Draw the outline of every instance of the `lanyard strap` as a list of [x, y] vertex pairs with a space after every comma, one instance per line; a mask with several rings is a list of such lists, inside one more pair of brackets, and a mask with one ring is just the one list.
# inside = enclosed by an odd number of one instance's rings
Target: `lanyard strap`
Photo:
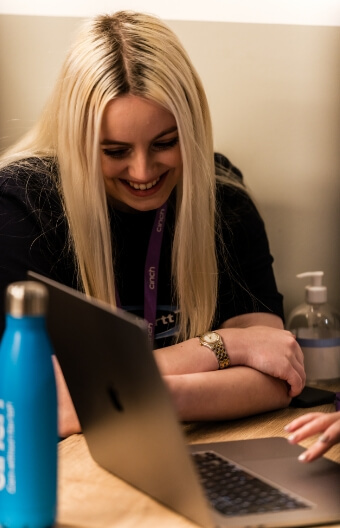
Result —
[[148, 332], [149, 340], [153, 342], [155, 332], [157, 301], [158, 278], [159, 264], [163, 235], [165, 226], [165, 222], [167, 207], [167, 202], [164, 205], [158, 208], [151, 234], [146, 258], [144, 276], [144, 317], [148, 324]]
[[[158, 280], [159, 262], [164, 231], [167, 208], [167, 201], [166, 203], [157, 209], [155, 218], [151, 233], [146, 257], [144, 273], [144, 318], [147, 322], [148, 328], [148, 335], [149, 339], [152, 344], [154, 339], [156, 320], [157, 302]], [[119, 296], [119, 294], [116, 287], [116, 298], [117, 306], [121, 307]]]

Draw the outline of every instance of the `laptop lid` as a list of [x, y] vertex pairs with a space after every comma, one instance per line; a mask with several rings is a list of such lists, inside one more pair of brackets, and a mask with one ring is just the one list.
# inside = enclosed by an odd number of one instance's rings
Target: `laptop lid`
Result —
[[114, 310], [104, 303], [88, 298], [83, 294], [32, 272], [28, 272], [29, 278], [43, 282], [49, 290], [47, 326], [54, 350], [60, 364], [91, 454], [98, 464], [173, 509], [204, 526], [212, 526], [209, 512], [191, 461], [166, 388], [159, 374], [147, 336], [145, 321], [118, 309]]
[[[148, 339], [145, 322], [119, 309], [115, 310], [76, 291], [29, 271], [29, 278], [44, 282], [49, 291], [48, 330], [79, 418], [91, 455], [101, 466], [185, 516], [204, 527], [215, 525], [232, 527], [251, 526], [300, 526], [340, 521], [340, 502], [337, 497], [340, 486], [340, 466], [324, 458], [310, 464], [300, 464], [296, 458], [303, 448], [291, 445], [283, 438], [269, 438], [187, 446], [165, 385], [158, 371]], [[216, 452], [269, 483], [273, 483], [306, 503], [307, 507], [298, 510], [252, 515], [239, 515], [227, 518], [211, 510], [199, 482], [198, 475], [189, 454], [207, 450]]]

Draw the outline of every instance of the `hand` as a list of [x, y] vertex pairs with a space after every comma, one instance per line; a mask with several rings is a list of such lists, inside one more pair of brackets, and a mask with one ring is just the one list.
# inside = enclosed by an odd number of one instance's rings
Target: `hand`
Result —
[[58, 406], [58, 432], [60, 437], [64, 438], [72, 434], [81, 432], [81, 427], [70, 395], [59, 363], [56, 357], [52, 355], [52, 358], [55, 374], [57, 388]]
[[313, 445], [298, 457], [301, 462], [310, 462], [321, 456], [331, 447], [338, 442], [340, 442], [340, 412], [325, 413], [319, 412], [314, 413], [308, 413], [294, 420], [284, 428], [285, 430], [292, 433], [288, 438], [289, 443], [295, 444], [315, 434], [322, 433]]
[[231, 365], [242, 365], [250, 367], [269, 375], [286, 381], [290, 388], [288, 393], [291, 398], [297, 395], [302, 391], [305, 383], [304, 358], [301, 349], [292, 333], [283, 329], [266, 326], [255, 325], [244, 328], [229, 328], [218, 330], [222, 336], [231, 360]]

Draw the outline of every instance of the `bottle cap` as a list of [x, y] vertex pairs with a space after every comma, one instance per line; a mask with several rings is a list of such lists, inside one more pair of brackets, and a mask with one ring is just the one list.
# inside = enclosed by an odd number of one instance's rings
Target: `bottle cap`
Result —
[[6, 312], [14, 317], [31, 316], [38, 316], [46, 314], [48, 295], [48, 291], [44, 284], [34, 281], [22, 281], [20, 282], [15, 282], [9, 285], [6, 290]]
[[301, 278], [310, 277], [311, 279], [311, 283], [305, 287], [305, 298], [307, 303], [312, 304], [323, 304], [327, 302], [327, 287], [322, 284], [322, 279], [324, 275], [324, 271], [318, 271], [314, 272], [308, 272], [302, 273], [297, 275], [297, 278]]

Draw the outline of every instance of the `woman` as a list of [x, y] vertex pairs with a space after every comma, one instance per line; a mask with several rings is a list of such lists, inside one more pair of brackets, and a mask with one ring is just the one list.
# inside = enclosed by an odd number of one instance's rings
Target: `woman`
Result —
[[[2, 291], [10, 281], [24, 279], [27, 269], [37, 271], [104, 301], [143, 316], [148, 323], [150, 337], [155, 343], [155, 357], [173, 398], [180, 420], [228, 419], [283, 407], [302, 390], [305, 379], [302, 353], [292, 334], [282, 329], [282, 296], [277, 292], [267, 240], [262, 220], [228, 160], [225, 169], [219, 167], [216, 176], [210, 115], [203, 87], [186, 53], [173, 33], [156, 18], [138, 13], [119, 12], [111, 16], [100, 16], [86, 23], [65, 62], [50, 100], [36, 126], [3, 157], [0, 190], [2, 222], [0, 233], [2, 247], [0, 267]], [[55, 361], [59, 400], [59, 427], [62, 436], [78, 431], [79, 427], [59, 366]], [[212, 329], [218, 329], [217, 334], [197, 338]]]

